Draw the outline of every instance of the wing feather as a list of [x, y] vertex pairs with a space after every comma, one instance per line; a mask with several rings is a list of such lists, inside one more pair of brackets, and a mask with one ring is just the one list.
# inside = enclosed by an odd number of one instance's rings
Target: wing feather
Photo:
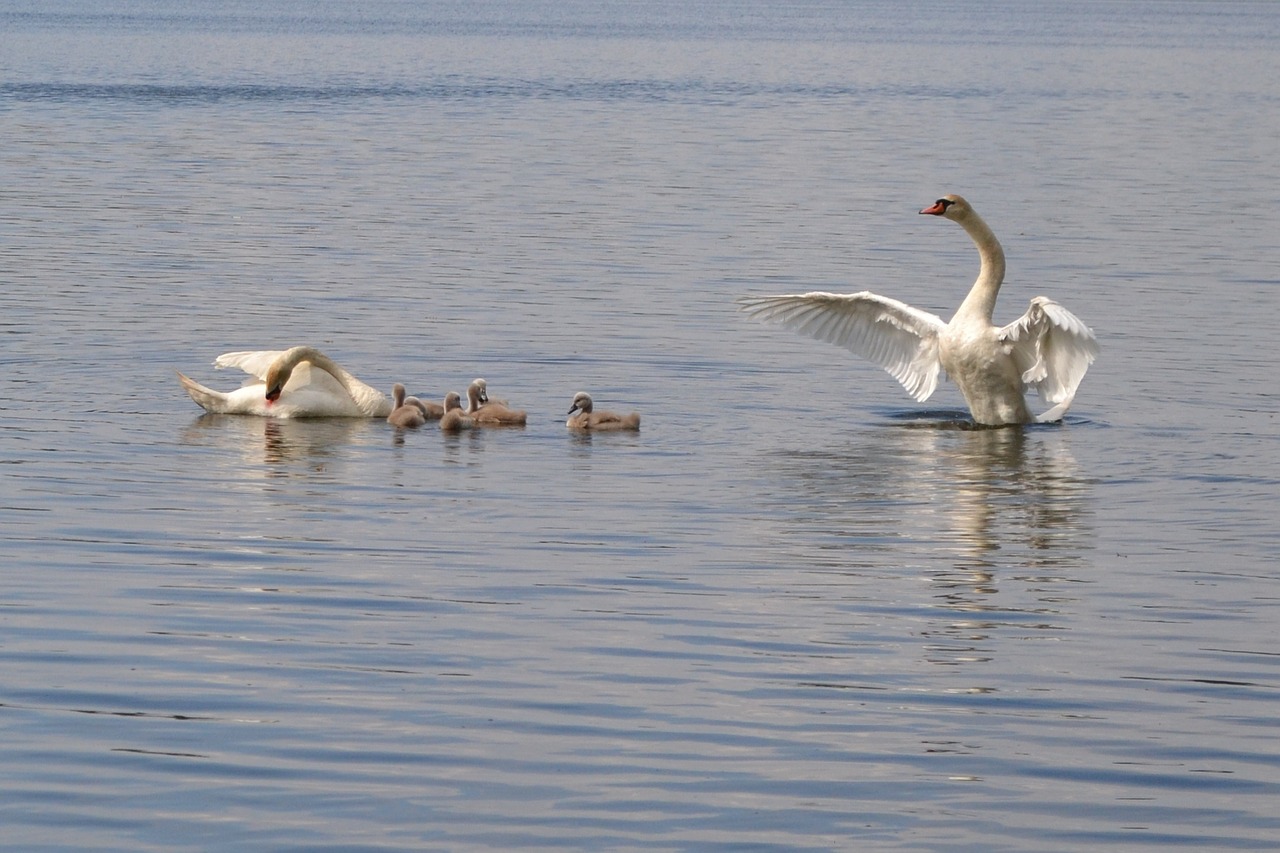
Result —
[[230, 368], [238, 368], [260, 380], [265, 380], [267, 371], [271, 364], [282, 355], [285, 351], [242, 351], [222, 354], [215, 359], [214, 366], [219, 369]]
[[912, 397], [919, 401], [927, 400], [937, 387], [941, 369], [937, 337], [946, 324], [939, 317], [890, 298], [864, 291], [848, 295], [822, 292], [743, 298], [738, 300], [742, 310], [755, 319], [778, 324], [805, 335], [840, 346], [879, 365], [899, 381]]
[[1101, 351], [1093, 331], [1071, 312], [1047, 297], [1039, 296], [1032, 299], [1027, 313], [998, 331], [999, 340], [1006, 344], [1025, 383], [1036, 390], [1042, 399], [1050, 403], [1069, 402], [1073, 397], [1088, 368]]

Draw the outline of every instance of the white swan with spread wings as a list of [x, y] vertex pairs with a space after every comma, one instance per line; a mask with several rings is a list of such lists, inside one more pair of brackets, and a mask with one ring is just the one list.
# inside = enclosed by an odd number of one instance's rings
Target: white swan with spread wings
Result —
[[[894, 299], [866, 291], [847, 295], [822, 292], [743, 298], [738, 301], [749, 315], [851, 350], [886, 369], [918, 401], [927, 400], [936, 389], [941, 371], [959, 386], [976, 423], [995, 426], [1060, 420], [1071, 404], [1081, 380], [1100, 350], [1093, 332], [1073, 314], [1048, 297], [1036, 296], [1023, 316], [1002, 328], [992, 324], [992, 315], [1005, 270], [1004, 252], [991, 229], [961, 196], [947, 195], [919, 213], [941, 216], [961, 225], [977, 246], [981, 262], [978, 278], [950, 322]], [[1037, 417], [1028, 408], [1024, 393], [1032, 388], [1053, 407]]]
[[392, 402], [385, 394], [359, 380], [319, 350], [309, 346], [298, 346], [284, 351], [250, 351], [227, 353], [218, 357], [213, 364], [218, 368], [238, 368], [255, 378], [240, 388], [226, 393], [209, 389], [179, 372], [179, 380], [195, 402], [210, 413], [252, 415], [281, 418], [332, 417], [387, 417], [393, 410]]

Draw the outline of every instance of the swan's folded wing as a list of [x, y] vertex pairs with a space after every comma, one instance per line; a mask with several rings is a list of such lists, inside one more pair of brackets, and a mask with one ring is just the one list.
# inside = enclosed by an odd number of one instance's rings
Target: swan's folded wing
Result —
[[284, 351], [243, 351], [222, 354], [215, 359], [214, 366], [219, 369], [230, 368], [238, 368], [260, 380], [265, 380], [267, 371], [271, 364], [284, 354]]
[[884, 368], [918, 401], [925, 401], [936, 389], [941, 368], [937, 337], [946, 324], [939, 317], [896, 300], [863, 291], [847, 295], [819, 292], [802, 294], [743, 298], [738, 300], [744, 312], [759, 320], [778, 323], [802, 334], [846, 348]]
[[1007, 345], [1025, 383], [1036, 390], [1042, 399], [1051, 403], [1070, 401], [1089, 367], [1100, 351], [1095, 335], [1080, 319], [1057, 303], [1045, 297], [1035, 297], [1024, 315], [999, 331], [999, 339]]

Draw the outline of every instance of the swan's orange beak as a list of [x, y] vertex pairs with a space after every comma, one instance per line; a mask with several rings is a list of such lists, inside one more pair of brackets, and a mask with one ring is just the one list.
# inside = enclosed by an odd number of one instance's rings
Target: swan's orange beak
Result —
[[277, 385], [267, 390], [265, 397], [268, 402], [275, 402], [280, 396], [282, 391], [281, 387]]
[[942, 200], [938, 200], [934, 205], [919, 211], [920, 214], [937, 215], [942, 216], [946, 210], [946, 206]]

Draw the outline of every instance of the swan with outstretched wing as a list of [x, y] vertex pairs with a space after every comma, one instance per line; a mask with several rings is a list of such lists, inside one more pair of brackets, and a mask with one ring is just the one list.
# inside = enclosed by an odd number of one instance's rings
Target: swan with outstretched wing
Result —
[[[978, 278], [950, 322], [899, 301], [866, 291], [852, 294], [812, 293], [740, 298], [739, 303], [747, 314], [850, 350], [887, 370], [915, 400], [923, 402], [934, 393], [942, 372], [958, 385], [977, 423], [996, 426], [1060, 420], [1072, 402], [1079, 384], [1100, 350], [1093, 332], [1073, 314], [1048, 297], [1035, 296], [1024, 316], [1002, 328], [993, 324], [992, 315], [1005, 270], [1005, 255], [993, 232], [962, 197], [948, 194], [920, 213], [941, 216], [961, 224], [977, 246], [981, 261]], [[1031, 389], [1053, 407], [1038, 416], [1031, 413], [1024, 394]]]

